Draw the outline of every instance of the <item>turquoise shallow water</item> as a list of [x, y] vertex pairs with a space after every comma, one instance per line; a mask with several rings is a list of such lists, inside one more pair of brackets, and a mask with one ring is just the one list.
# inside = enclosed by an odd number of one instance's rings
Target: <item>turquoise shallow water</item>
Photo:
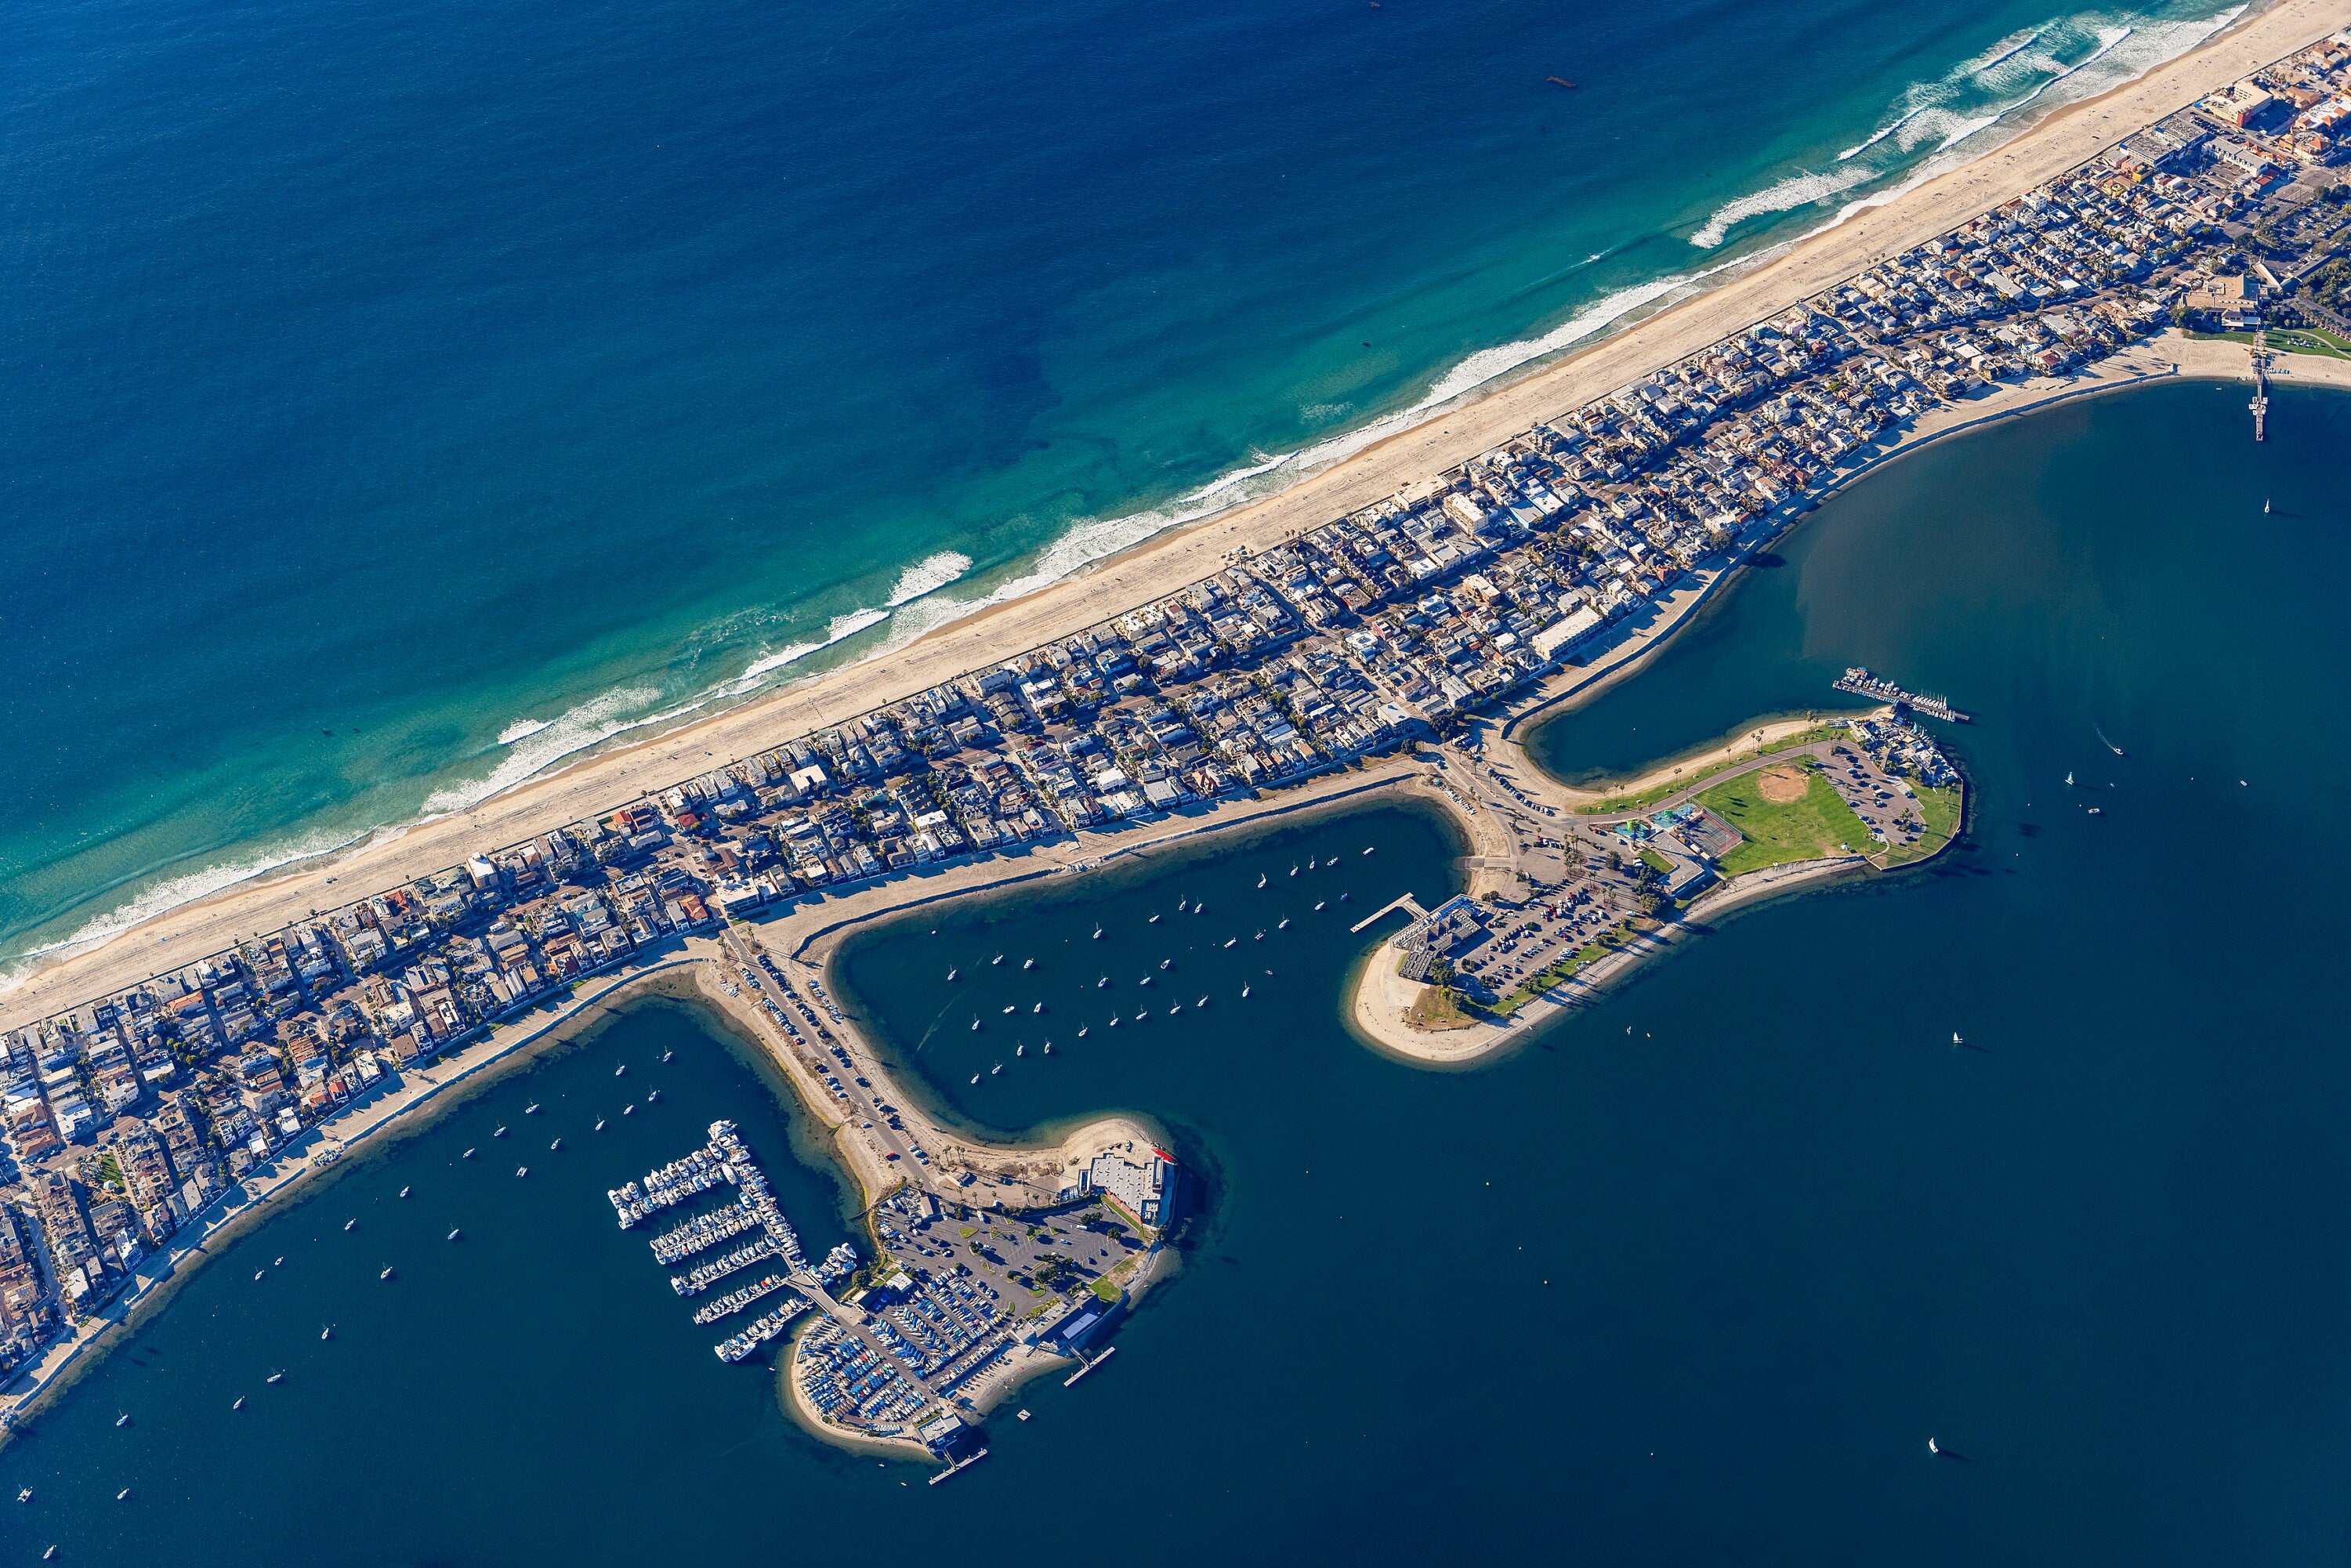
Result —
[[1379, 416], [1512, 361], [1703, 267], [1803, 229], [1916, 171], [1978, 121], [2025, 116], [2180, 47], [2219, 12], [2209, 0], [2058, 16], [2007, 0], [1880, 7], [1842, 0], [1568, 10], [1507, 0], [1140, 8], [1064, 2], [1006, 14], [906, 4], [417, 4], [396, 7], [26, 0], [0, 23], [0, 702], [11, 744], [0, 750], [0, 961], [284, 855], [472, 798], [604, 737], [794, 672], [913, 630], [935, 610], [899, 601], [962, 570], [951, 594], [987, 594], [1137, 536], [1217, 477], [1356, 432]]
[[[993, 1458], [948, 1487], [820, 1449], [785, 1424], [758, 1368], [722, 1372], [601, 1197], [669, 1134], [517, 1183], [501, 1168], [451, 1187], [450, 1158], [531, 1097], [577, 1117], [611, 1092], [611, 1062], [675, 1050], [674, 1133], [727, 1109], [782, 1174], [784, 1134], [758, 1082], [676, 1008], [647, 1008], [257, 1232], [0, 1459], [0, 1490], [41, 1489], [0, 1540], [0, 1559], [100, 1562], [636, 1563], [675, 1556], [898, 1552], [1013, 1563], [1065, 1544], [1156, 1563], [1573, 1557], [1592, 1561], [2335, 1563], [2350, 1521], [2351, 1356], [2338, 1307], [2351, 1283], [2337, 1214], [2351, 1176], [2340, 1112], [2351, 1091], [2331, 982], [2345, 921], [2312, 877], [2309, 826], [2346, 764], [2335, 585], [2351, 564], [2351, 514], [2333, 476], [2351, 398], [2283, 391], [2257, 447], [2235, 389], [2170, 385], [2072, 405], [1916, 454], [1834, 501], [1650, 672], [1551, 736], [1562, 759], [1620, 767], [1725, 732], [1757, 708], [1802, 705], [1847, 661], [1947, 691], [1980, 720], [1949, 735], [1977, 790], [1970, 839], [1920, 873], [1758, 909], [1483, 1071], [1422, 1073], [1366, 1051], [1338, 1020], [1351, 911], [1447, 886], [1458, 844], [1430, 818], [1381, 810], [1231, 841], [1029, 899], [930, 912], [862, 941], [841, 962], [840, 985], [948, 1113], [1004, 1131], [1129, 1108], [1163, 1124], [1211, 1192], [1185, 1271], [1123, 1331], [1117, 1360], [1077, 1387], [1025, 1394], [1037, 1420], [994, 1423]], [[410, 1260], [368, 1203], [405, 1181], [465, 1219], [463, 1259]], [[300, 1358], [281, 1406], [240, 1427], [225, 1407], [252, 1369]], [[1163, 989], [1207, 1010], [1104, 1030], [1102, 1009]], [[824, 1241], [831, 1182], [791, 1176], [787, 1207]], [[1036, 999], [1052, 1058], [981, 1010]], [[401, 1262], [397, 1312], [368, 1306], [379, 1256]], [[246, 1261], [284, 1254], [287, 1270], [256, 1287]]]

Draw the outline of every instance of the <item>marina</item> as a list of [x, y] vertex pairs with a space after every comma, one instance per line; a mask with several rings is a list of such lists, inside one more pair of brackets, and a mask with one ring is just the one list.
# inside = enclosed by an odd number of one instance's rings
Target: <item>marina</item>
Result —
[[1953, 707], [1940, 695], [1914, 694], [1861, 666], [1851, 666], [1834, 684], [1834, 690], [1892, 704], [1898, 711], [1907, 710], [1951, 723], [1970, 723], [1972, 716]]

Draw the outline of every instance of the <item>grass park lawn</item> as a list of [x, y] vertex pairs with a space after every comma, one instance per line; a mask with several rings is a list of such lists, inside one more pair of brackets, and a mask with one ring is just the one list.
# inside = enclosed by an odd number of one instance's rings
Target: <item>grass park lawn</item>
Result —
[[1427, 1030], [1445, 1030], [1469, 1027], [1478, 1019], [1463, 1004], [1461, 998], [1449, 987], [1429, 985], [1404, 1015], [1409, 1027]]
[[1633, 794], [1614, 796], [1574, 809], [1578, 815], [1610, 815], [1642, 810], [1704, 779], [1765, 754], [1844, 736], [1847, 727], [1839, 722], [1823, 724], [1778, 739], [1761, 748], [1750, 748], [1673, 778], [1661, 784]]
[[1959, 786], [1935, 789], [1914, 786], [1916, 799], [1924, 831], [1915, 843], [1889, 848], [1881, 863], [1887, 868], [1930, 857], [1953, 840], [1959, 824], [1963, 795]]
[[[2351, 360], [2351, 340], [2333, 332], [2311, 328], [2273, 329], [2267, 335], [2266, 342], [2271, 350]], [[2236, 341], [2251, 346], [2257, 342], [2256, 335], [2249, 331], [2210, 333], [2190, 330], [2183, 334], [2192, 340]]]
[[1718, 870], [1726, 879], [1772, 866], [1834, 856], [1855, 845], [1874, 845], [1865, 826], [1808, 758], [1802, 766], [1806, 776], [1803, 794], [1790, 801], [1777, 802], [1766, 800], [1761, 782], [1780, 768], [1748, 775], [1718, 785], [1698, 797], [1698, 802], [1736, 827], [1746, 840], [1719, 860]]

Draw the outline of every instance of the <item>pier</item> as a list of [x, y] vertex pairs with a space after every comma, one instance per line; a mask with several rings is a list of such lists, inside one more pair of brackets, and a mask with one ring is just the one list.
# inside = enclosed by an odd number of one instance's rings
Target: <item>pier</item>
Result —
[[1359, 934], [1391, 912], [1401, 909], [1410, 915], [1416, 923], [1425, 923], [1428, 917], [1427, 912], [1419, 905], [1413, 895], [1407, 893], [1392, 901], [1358, 922], [1350, 928], [1352, 934]]
[[1833, 685], [1837, 691], [1886, 702], [1924, 716], [1952, 723], [1971, 723], [1971, 716], [1952, 706], [1944, 697], [1929, 694], [1914, 694], [1861, 666], [1851, 666]]
[[2265, 418], [2269, 402], [2266, 384], [2266, 365], [2268, 356], [2265, 327], [2256, 329], [2256, 347], [2251, 357], [2251, 365], [2255, 380], [2255, 392], [2248, 405], [2254, 421], [2254, 438], [2257, 443], [2265, 441]]

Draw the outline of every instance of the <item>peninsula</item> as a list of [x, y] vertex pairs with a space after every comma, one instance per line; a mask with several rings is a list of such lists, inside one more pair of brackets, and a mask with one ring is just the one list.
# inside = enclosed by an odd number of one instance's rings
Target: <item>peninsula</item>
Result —
[[[2351, 193], [2332, 167], [2351, 82], [2351, 44], [2307, 39], [2351, 6], [2289, 0], [2172, 65], [1680, 309], [1265, 501], [853, 671], [576, 769], [319, 868], [221, 897], [57, 964], [0, 1000], [0, 1084], [15, 1181], [0, 1199], [0, 1356], [8, 1422], [218, 1229], [332, 1164], [347, 1147], [636, 987], [690, 985], [774, 1059], [862, 1186], [871, 1225], [859, 1289], [836, 1300], [820, 1267], [724, 1286], [709, 1307], [758, 1314], [713, 1346], [761, 1345], [810, 1303], [784, 1363], [793, 1408], [829, 1438], [967, 1457], [976, 1416], [1019, 1378], [1080, 1356], [1166, 1265], [1181, 1173], [1139, 1122], [1102, 1121], [1049, 1148], [989, 1145], [919, 1113], [828, 997], [824, 964], [849, 928], [918, 904], [1055, 874], [1301, 808], [1408, 790], [1453, 812], [1473, 843], [1471, 896], [1426, 910], [1366, 965], [1353, 1013], [1372, 1040], [1427, 1061], [1479, 1056], [1733, 902], [1931, 854], [1960, 829], [1957, 773], [1901, 706], [1831, 715], [1594, 800], [1541, 779], [1510, 738], [1520, 721], [1625, 676], [1821, 496], [1925, 440], [2041, 403], [2179, 372], [2336, 376], [2351, 360], [2269, 351], [2272, 313], [2326, 319], [2295, 287], [2345, 245]], [[1004, 1239], [1049, 1301], [1016, 1315], [961, 1291], [932, 1226], [1019, 1216]], [[680, 1165], [752, 1217], [682, 1216], [688, 1241], [787, 1248], [757, 1201], [756, 1166], [716, 1130]], [[687, 1179], [647, 1172], [637, 1197]]]

